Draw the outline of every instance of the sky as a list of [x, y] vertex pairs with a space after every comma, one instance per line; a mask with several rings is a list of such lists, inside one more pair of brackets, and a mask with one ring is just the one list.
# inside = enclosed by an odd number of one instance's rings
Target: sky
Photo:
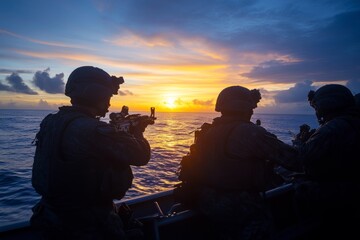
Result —
[[213, 112], [217, 96], [224, 87], [237, 85], [260, 90], [262, 98], [255, 113], [314, 113], [307, 101], [307, 93], [325, 84], [336, 83], [346, 85], [355, 94], [360, 92], [360, 0], [303, 0], [299, 1], [283, 0], [119, 0], [2, 0], [0, 4], [0, 109], [56, 109], [60, 106], [70, 104], [69, 98], [64, 95], [64, 90], [69, 74], [79, 66], [93, 66], [101, 68], [111, 75], [124, 77], [125, 83], [121, 85], [119, 93], [112, 98], [110, 111], [120, 110], [123, 105], [129, 106], [130, 111], [146, 111], [153, 107], [162, 112]]

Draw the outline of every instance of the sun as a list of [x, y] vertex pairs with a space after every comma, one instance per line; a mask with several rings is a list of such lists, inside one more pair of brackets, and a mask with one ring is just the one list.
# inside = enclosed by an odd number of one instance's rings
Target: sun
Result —
[[176, 108], [176, 98], [173, 96], [166, 96], [164, 101], [164, 105], [169, 108], [171, 109]]

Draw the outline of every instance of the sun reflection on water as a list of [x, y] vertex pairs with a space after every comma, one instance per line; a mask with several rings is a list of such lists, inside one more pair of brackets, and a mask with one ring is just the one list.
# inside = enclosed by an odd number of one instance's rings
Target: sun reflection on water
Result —
[[158, 113], [156, 123], [148, 127], [143, 135], [148, 139], [152, 149], [151, 161], [146, 166], [138, 167], [133, 167], [134, 177], [135, 175], [133, 186], [129, 191], [126, 197], [137, 195], [147, 194], [164, 190], [170, 189], [178, 182], [176, 172], [182, 157], [188, 152], [190, 146], [193, 142], [194, 135], [191, 132], [198, 128], [204, 122], [211, 122], [215, 114], [202, 114], [203, 117], [199, 118], [196, 114], [184, 113]]

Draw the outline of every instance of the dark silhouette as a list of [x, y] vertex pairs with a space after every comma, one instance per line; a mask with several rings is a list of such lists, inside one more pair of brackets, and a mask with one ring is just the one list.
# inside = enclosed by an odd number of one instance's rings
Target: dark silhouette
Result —
[[360, 107], [360, 93], [358, 93], [354, 95], [356, 106]]
[[335, 84], [330, 84], [322, 87], [315, 91], [310, 91], [308, 97], [310, 105], [315, 109], [320, 126], [299, 149], [300, 153], [300, 157], [303, 162], [305, 171], [305, 178], [297, 184], [296, 191], [296, 204], [300, 220], [308, 226], [311, 224], [315, 227], [314, 237], [342, 239], [354, 239], [359, 237], [358, 228], [360, 221], [360, 213], [359, 209], [360, 197], [359, 186], [360, 179], [358, 171], [358, 167], [360, 146], [360, 109], [355, 107], [355, 101], [352, 94], [349, 89], [344, 86]]
[[130, 132], [116, 132], [113, 126], [98, 119], [105, 115], [110, 105], [110, 100], [113, 94], [117, 94], [119, 87], [124, 81], [122, 77], [111, 76], [100, 68], [85, 66], [76, 69], [71, 73], [66, 84], [65, 95], [70, 97], [72, 106], [66, 106], [60, 107], [57, 113], [46, 116], [40, 125], [40, 130], [36, 136], [36, 149], [33, 166], [32, 185], [41, 196], [39, 203], [34, 206], [31, 221], [31, 225], [42, 232], [45, 239], [124, 239], [126, 234], [122, 227], [127, 223], [122, 221], [113, 203], [113, 199], [121, 199], [132, 185], [133, 175], [130, 165], [138, 166], [147, 164], [150, 158], [150, 147], [143, 135], [146, 126], [142, 125]]
[[316, 130], [317, 129], [311, 129], [309, 125], [305, 124], [302, 124], [299, 128], [299, 133], [295, 136], [294, 140], [292, 140], [293, 145], [296, 147], [298, 147], [304, 144]]
[[259, 119], [256, 120], [256, 125], [261, 126], [261, 120]]
[[239, 86], [230, 86], [221, 91], [217, 99], [215, 111], [221, 112], [221, 117], [215, 118], [211, 124], [205, 122], [199, 130], [195, 132], [195, 142], [190, 148], [190, 153], [182, 158], [179, 178], [182, 182], [175, 190], [176, 196], [184, 203], [199, 210], [212, 224], [208, 228], [215, 231], [215, 239], [269, 239], [271, 230], [269, 216], [265, 209], [264, 200], [260, 193], [270, 187], [268, 183], [272, 182], [274, 164], [278, 164], [293, 170], [297, 170], [297, 163], [292, 161], [297, 153], [295, 149], [279, 140], [275, 135], [250, 121], [253, 112], [261, 98], [259, 90], [252, 90]]

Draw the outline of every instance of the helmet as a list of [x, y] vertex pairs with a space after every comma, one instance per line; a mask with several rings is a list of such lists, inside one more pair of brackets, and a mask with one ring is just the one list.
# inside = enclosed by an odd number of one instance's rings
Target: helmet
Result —
[[323, 118], [328, 115], [336, 113], [342, 111], [342, 110], [355, 105], [355, 100], [350, 90], [346, 87], [342, 85], [336, 84], [329, 84], [319, 88], [317, 91], [310, 91], [308, 95], [308, 99], [310, 104], [316, 111], [318, 118]]
[[303, 124], [300, 126], [300, 130], [303, 131], [309, 131], [310, 130], [310, 126], [307, 124]]
[[215, 107], [215, 111], [220, 112], [238, 112], [251, 111], [257, 107], [257, 103], [260, 101], [261, 97], [260, 91], [256, 89], [250, 90], [241, 86], [231, 86], [222, 90], [219, 94], [216, 103]]
[[65, 95], [70, 97], [73, 102], [81, 103], [89, 106], [95, 105], [99, 102], [108, 100], [113, 94], [117, 94], [119, 87], [124, 81], [122, 77], [111, 76], [106, 72], [102, 69], [91, 66], [84, 66], [77, 68], [70, 74], [67, 82], [65, 88]]

